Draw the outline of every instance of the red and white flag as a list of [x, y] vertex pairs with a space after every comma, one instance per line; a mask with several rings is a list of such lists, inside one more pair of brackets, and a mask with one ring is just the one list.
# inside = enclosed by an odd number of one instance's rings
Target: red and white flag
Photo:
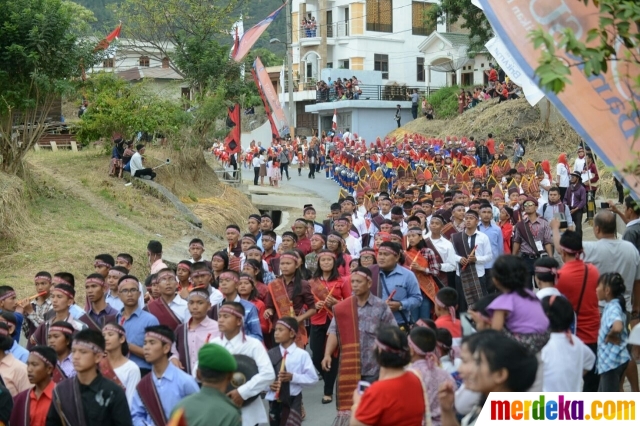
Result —
[[332, 121], [332, 130], [335, 131], [337, 130], [337, 109], [334, 109], [334, 113]]
[[120, 37], [121, 28], [123, 27], [121, 22], [113, 31], [102, 40], [98, 43], [94, 49], [94, 53], [99, 51], [108, 49], [112, 42]]

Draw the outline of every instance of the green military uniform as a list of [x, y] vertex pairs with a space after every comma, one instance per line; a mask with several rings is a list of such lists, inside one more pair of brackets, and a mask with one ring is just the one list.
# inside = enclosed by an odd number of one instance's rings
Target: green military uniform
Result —
[[[220, 381], [215, 386], [204, 383], [200, 391], [185, 398], [177, 404], [172, 413], [182, 409], [182, 420], [186, 420], [186, 426], [242, 426], [241, 411], [226, 394], [219, 391], [216, 387], [226, 386], [225, 381]], [[227, 385], [231, 374], [237, 369], [237, 362], [228, 350], [217, 344], [206, 344], [198, 351], [198, 373], [207, 372], [229, 373], [227, 380]]]
[[200, 392], [187, 397], [177, 404], [175, 410], [183, 407], [187, 426], [242, 426], [241, 409], [233, 403], [230, 398], [216, 389], [203, 386]]

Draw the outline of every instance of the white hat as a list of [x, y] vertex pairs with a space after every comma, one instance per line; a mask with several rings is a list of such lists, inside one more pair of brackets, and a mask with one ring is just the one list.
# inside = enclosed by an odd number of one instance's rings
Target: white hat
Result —
[[640, 324], [637, 324], [631, 331], [628, 339], [628, 343], [634, 345], [639, 345], [640, 347]]

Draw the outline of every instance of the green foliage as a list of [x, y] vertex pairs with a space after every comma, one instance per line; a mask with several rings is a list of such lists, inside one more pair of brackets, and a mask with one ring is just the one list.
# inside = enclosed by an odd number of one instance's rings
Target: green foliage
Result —
[[[3, 0], [0, 15], [0, 143], [0, 169], [12, 174], [17, 173], [22, 169], [22, 158], [44, 132], [44, 122], [50, 112], [53, 101], [74, 89], [74, 79], [82, 74], [82, 65], [89, 67], [93, 65], [93, 45], [80, 39], [82, 28], [75, 13], [88, 15], [73, 5], [61, 0]], [[25, 129], [16, 138], [12, 138], [14, 125], [24, 125]]]
[[72, 31], [77, 35], [82, 37], [90, 34], [92, 29], [91, 26], [97, 23], [98, 21], [95, 15], [92, 11], [73, 1], [67, 0], [62, 0], [62, 6], [72, 18], [71, 27]]
[[265, 67], [278, 66], [282, 66], [285, 56], [284, 54], [277, 54], [263, 47], [251, 49], [244, 62], [247, 66], [251, 67], [256, 57], [260, 57], [261, 61]]
[[427, 11], [427, 20], [433, 27], [437, 23], [441, 24], [447, 22], [450, 24], [463, 20], [461, 27], [468, 30], [471, 42], [468, 52], [471, 57], [475, 52], [479, 52], [485, 50], [484, 45], [494, 36], [490, 25], [483, 11], [479, 8], [472, 4], [471, 0], [442, 0]]
[[180, 103], [155, 94], [151, 89], [148, 82], [137, 83], [131, 84], [110, 73], [95, 73], [85, 83], [85, 93], [90, 106], [83, 115], [78, 127], [77, 136], [80, 142], [87, 143], [103, 137], [110, 137], [115, 133], [120, 133], [129, 138], [139, 131], [152, 133], [157, 132], [169, 135], [177, 132], [190, 122], [190, 115], [183, 111]]
[[[626, 88], [631, 92], [630, 102], [637, 117], [639, 112], [636, 100], [640, 95], [640, 75], [637, 71], [640, 66], [640, 56], [637, 51], [637, 47], [640, 43], [640, 34], [637, 29], [640, 18], [640, 3], [635, 0], [591, 0], [600, 10], [599, 27], [588, 29], [586, 43], [578, 39], [572, 28], [568, 27], [557, 37], [538, 29], [529, 34], [536, 48], [544, 48], [536, 72], [539, 77], [542, 87], [555, 93], [561, 93], [570, 82], [570, 67], [579, 67], [587, 76], [596, 75], [607, 72], [611, 63], [617, 63], [617, 69], [624, 73], [619, 77], [631, 80], [631, 87]], [[572, 58], [567, 65], [563, 52], [567, 52]], [[640, 125], [635, 131], [635, 139], [640, 138]], [[583, 0], [586, 6], [590, 0]]]
[[428, 102], [433, 106], [436, 118], [440, 119], [457, 117], [458, 113], [458, 107], [457, 98], [460, 88], [457, 86], [451, 86], [449, 87], [445, 87], [438, 89], [435, 93], [428, 97]]

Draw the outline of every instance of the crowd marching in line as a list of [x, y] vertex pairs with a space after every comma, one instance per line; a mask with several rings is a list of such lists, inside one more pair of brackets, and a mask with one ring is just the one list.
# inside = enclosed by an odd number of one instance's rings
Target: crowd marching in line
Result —
[[[11, 286], [0, 286], [0, 421], [14, 425], [51, 426], [152, 425], [183, 424], [190, 425], [300, 425], [306, 416], [302, 399], [303, 390], [323, 380], [323, 404], [336, 403], [334, 425], [473, 425], [489, 393], [531, 391], [570, 392], [621, 391], [625, 378], [637, 393], [638, 381], [634, 346], [640, 341], [630, 330], [638, 322], [640, 309], [640, 209], [631, 196], [592, 215], [595, 241], [582, 241], [583, 208], [594, 198], [599, 178], [591, 155], [581, 146], [572, 169], [562, 153], [554, 176], [548, 163], [516, 158], [513, 165], [491, 136], [476, 143], [473, 138], [379, 140], [368, 149], [358, 137], [312, 139], [307, 148], [303, 141], [275, 143], [266, 149], [252, 143], [249, 162], [264, 155], [309, 164], [309, 179], [322, 169], [341, 186], [328, 218], [318, 220], [314, 206], [306, 205], [289, 230], [277, 234], [269, 214], [249, 215], [245, 228], [230, 223], [224, 233], [229, 247], [207, 256], [203, 241], [194, 237], [188, 248], [191, 257], [169, 267], [162, 259], [162, 243], [150, 240], [147, 249], [151, 275], [141, 280], [134, 275], [134, 259], [128, 253], [96, 255], [81, 284], [68, 271], [35, 272], [33, 297], [18, 296]], [[626, 221], [623, 239], [617, 239], [616, 216]], [[84, 285], [85, 299], [76, 298], [77, 285]]]

